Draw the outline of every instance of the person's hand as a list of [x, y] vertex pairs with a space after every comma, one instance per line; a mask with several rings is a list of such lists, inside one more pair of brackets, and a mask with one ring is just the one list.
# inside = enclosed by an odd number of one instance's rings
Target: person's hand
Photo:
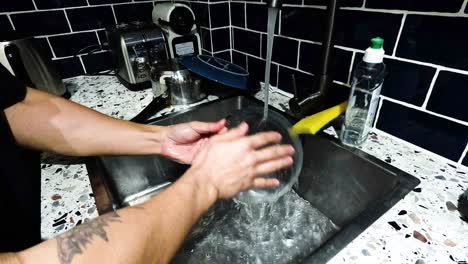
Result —
[[202, 140], [204, 139], [218, 133], [224, 129], [225, 129], [226, 120], [222, 120], [215, 123], [197, 122], [193, 122], [174, 125], [166, 127], [163, 133], [161, 144], [161, 153], [162, 155], [181, 163], [187, 164], [191, 164], [196, 155], [206, 141]]
[[281, 145], [275, 144], [281, 141], [281, 134], [274, 132], [264, 132], [246, 137], [248, 126], [245, 122], [238, 127], [230, 130], [224, 133], [214, 136], [209, 139], [203, 139], [207, 142], [193, 161], [192, 166], [187, 173], [188, 177], [197, 184], [206, 188], [210, 188], [209, 192], [217, 199], [223, 199], [230, 198], [245, 190], [253, 188], [271, 188], [279, 186], [279, 181], [276, 179], [261, 178], [261, 175], [267, 174], [292, 165], [293, 161], [294, 148], [290, 145]]

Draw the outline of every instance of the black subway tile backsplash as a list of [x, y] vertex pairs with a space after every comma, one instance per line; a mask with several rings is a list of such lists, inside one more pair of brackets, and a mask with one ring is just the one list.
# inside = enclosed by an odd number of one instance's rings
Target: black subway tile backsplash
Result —
[[1, 4], [0, 5], [0, 12], [5, 12], [20, 11], [35, 10], [32, 0], [3, 0]]
[[[321, 45], [302, 42], [300, 49], [299, 64], [299, 68], [304, 71], [315, 74], [318, 74], [320, 69], [320, 64], [322, 51], [321, 50]], [[330, 65], [330, 73], [333, 75], [334, 79], [342, 82], [347, 83], [351, 61], [352, 56], [352, 52], [340, 49], [335, 48], [333, 51], [333, 60]]]
[[221, 51], [230, 49], [230, 29], [228, 28], [222, 28], [220, 29], [212, 30], [213, 52]]
[[432, 111], [464, 121], [468, 123], [468, 108], [467, 104], [468, 94], [468, 75], [464, 75], [446, 71], [440, 71], [432, 91], [430, 99], [427, 106], [427, 109]]
[[87, 0], [35, 0], [36, 5], [38, 9], [47, 9], [60, 8], [73, 7], [82, 6], [86, 6], [88, 5], [86, 1]]
[[79, 58], [77, 56], [76, 58], [72, 57], [73, 58], [60, 59], [53, 61], [59, 73], [62, 78], [67, 78], [81, 75], [85, 74], [81, 63]]
[[315, 41], [321, 41], [323, 37], [323, 30], [325, 11], [321, 9], [310, 8], [290, 7], [282, 7], [281, 22], [281, 34], [285, 36]]
[[468, 17], [449, 17], [418, 15], [408, 15], [400, 39], [396, 56], [433, 63], [465, 70], [468, 70], [468, 57], [467, 53], [468, 41]]
[[202, 47], [204, 49], [211, 52], [212, 50], [211, 39], [211, 35], [210, 30], [202, 28], [200, 28], [199, 31], [200, 31], [200, 35]]
[[337, 23], [336, 44], [348, 47], [364, 50], [370, 45], [370, 39], [379, 36], [385, 39], [384, 48], [387, 52], [387, 54], [392, 52], [395, 45], [403, 15], [401, 14], [394, 14], [374, 12], [370, 12], [351, 10], [341, 10], [338, 15]]
[[13, 33], [13, 29], [9, 20], [7, 16], [5, 15], [0, 15], [0, 41], [8, 39]]
[[237, 65], [243, 67], [245, 70], [247, 67], [247, 56], [241, 53], [234, 50], [232, 50], [232, 62]]
[[243, 3], [230, 2], [231, 14], [231, 22], [232, 26], [243, 27], [245, 27], [245, 4]]
[[[279, 66], [278, 81], [278, 88], [287, 92], [294, 93], [294, 86], [293, 84], [295, 79], [295, 84], [301, 96], [303, 96], [309, 93], [316, 92], [313, 90], [314, 76], [295, 70], [287, 68], [288, 67]], [[294, 75], [294, 79], [293, 78]]]
[[110, 4], [116, 3], [120, 3], [131, 2], [131, 0], [88, 0], [89, 4], [92, 5]]
[[234, 46], [233, 48], [237, 50], [245, 52], [258, 57], [260, 56], [260, 40], [261, 36], [259, 33], [238, 29], [234, 28], [233, 30]]
[[111, 69], [113, 68], [113, 65], [111, 56], [110, 52], [102, 52], [93, 54], [89, 55], [86, 55], [82, 56], [83, 63], [85, 67], [88, 74], [92, 74]]
[[52, 50], [51, 49], [49, 44], [48, 43], [46, 38], [45, 37], [43, 38], [36, 38], [36, 42], [38, 46], [37, 48], [41, 50], [45, 56], [45, 57], [49, 59], [53, 58]]
[[152, 22], [152, 17], [153, 3], [133, 3], [131, 4], [114, 5], [114, 10], [116, 18], [118, 23], [126, 22], [139, 21]]
[[463, 165], [468, 167], [468, 153], [463, 160], [462, 163]]
[[[258, 81], [264, 82], [265, 72], [265, 61], [260, 59], [255, 58], [249, 55], [247, 59], [248, 63], [248, 71], [250, 75], [251, 78]], [[270, 84], [273, 86], [277, 86], [277, 65], [273, 64], [271, 66], [270, 80]]]
[[458, 161], [467, 143], [468, 137], [468, 127], [445, 119], [391, 102], [384, 100], [380, 112], [379, 118], [377, 122], [377, 128], [402, 139], [445, 157], [454, 161]]
[[210, 4], [209, 10], [210, 9], [211, 28], [213, 28], [229, 26], [229, 3], [220, 3], [218, 4]]
[[209, 21], [210, 23], [209, 17], [209, 13], [208, 4], [204, 3], [191, 2], [191, 7], [195, 15], [198, 26], [209, 28], [210, 26]]
[[89, 52], [92, 49], [88, 46], [98, 46], [98, 39], [95, 32], [85, 32], [81, 33], [72, 34], [50, 37], [49, 40], [54, 51], [56, 56], [59, 57], [73, 56], [78, 54], [79, 51], [81, 54]]
[[212, 55], [215, 57], [223, 59], [229, 62], [231, 61], [231, 55], [230, 51], [223, 51], [225, 52], [220, 52]]
[[[424, 102], [431, 83], [435, 73], [436, 69], [432, 67], [395, 60], [393, 59], [385, 58], [384, 61], [386, 65], [386, 72], [387, 72], [381, 93], [382, 95], [418, 106], [422, 106]], [[363, 55], [362, 53], [356, 53], [355, 60], [353, 67], [354, 70], [358, 63], [362, 61]]]
[[97, 31], [99, 39], [101, 43], [101, 45], [105, 46], [108, 45], [108, 40], [106, 32], [106, 30], [101, 30]]
[[462, 6], [464, 0], [443, 0], [443, 3], [439, 0], [425, 0], [421, 1], [415, 0], [395, 0], [391, 1], [373, 0], [367, 0], [366, 7], [370, 8], [385, 9], [410, 10], [413, 11], [436, 12], [458, 12]]
[[[265, 32], [267, 31], [268, 14], [268, 10], [266, 5], [252, 4], [247, 4], [246, 6], [247, 24], [247, 28], [258, 31]], [[275, 32], [278, 32], [278, 23], [279, 19], [277, 19], [275, 26]]]
[[70, 29], [67, 22], [64, 11], [60, 10], [56, 11], [47, 11], [26, 13], [12, 14], [11, 18], [17, 32], [20, 33], [33, 36], [42, 35], [56, 34], [70, 32]]
[[[363, 4], [363, 0], [341, 0], [343, 1], [339, 1], [339, 6], [342, 7], [361, 7]], [[328, 1], [326, 0], [304, 0], [304, 5], [317, 5], [324, 6], [328, 5]]]
[[91, 7], [85, 8], [69, 9], [66, 11], [71, 25], [74, 31], [87, 30], [103, 28], [116, 24], [115, 23], [114, 17], [111, 6], [100, 6], [98, 7]]
[[[296, 68], [297, 64], [298, 50], [299, 41], [276, 36], [274, 39], [273, 50], [272, 61], [280, 64], [289, 66], [295, 68]], [[262, 58], [266, 58], [266, 53], [267, 39], [266, 34], [262, 34]]]

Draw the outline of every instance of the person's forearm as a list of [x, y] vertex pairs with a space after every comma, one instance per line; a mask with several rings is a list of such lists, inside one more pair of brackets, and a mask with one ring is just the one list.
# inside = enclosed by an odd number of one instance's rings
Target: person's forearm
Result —
[[115, 213], [107, 214], [73, 229], [53, 239], [17, 254], [12, 260], [18, 259], [23, 263], [141, 263], [168, 263], [178, 250], [192, 226], [197, 220], [216, 201], [216, 193], [204, 186], [199, 186], [191, 175], [186, 175], [182, 179], [146, 203], [137, 207], [122, 209]]
[[16, 139], [20, 144], [37, 149], [56, 152], [61, 154], [79, 156], [99, 155], [140, 154], [160, 154], [160, 140], [162, 127], [142, 125], [116, 119], [56, 96], [32, 89], [28, 89], [27, 95], [24, 101], [16, 104], [5, 111], [6, 115]]

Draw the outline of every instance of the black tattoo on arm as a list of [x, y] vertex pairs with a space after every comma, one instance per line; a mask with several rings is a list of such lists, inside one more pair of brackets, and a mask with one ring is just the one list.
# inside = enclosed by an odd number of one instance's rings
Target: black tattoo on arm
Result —
[[89, 243], [90, 244], [92, 241], [94, 236], [98, 236], [105, 241], [108, 242], [108, 238], [107, 233], [104, 228], [108, 226], [114, 222], [121, 222], [120, 217], [117, 212], [112, 212], [79, 226], [74, 228], [68, 232], [61, 235], [57, 237], [57, 243], [58, 255], [60, 263], [65, 264], [70, 264], [75, 256], [83, 253]]

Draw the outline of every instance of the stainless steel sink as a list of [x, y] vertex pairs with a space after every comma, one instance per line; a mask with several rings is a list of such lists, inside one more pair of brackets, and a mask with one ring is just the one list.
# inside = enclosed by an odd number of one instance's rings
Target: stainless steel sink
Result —
[[[302, 136], [302, 140], [304, 152], [304, 164], [295, 191], [340, 227], [340, 231], [330, 236], [322, 245], [303, 261], [307, 263], [322, 263], [329, 259], [345, 246], [417, 185], [419, 181], [410, 175], [357, 149], [351, 149], [342, 145], [335, 139], [324, 134], [316, 136]], [[187, 167], [158, 156], [122, 156], [120, 157], [99, 157], [89, 162], [88, 168], [95, 190], [102, 189], [96, 182], [104, 184], [111, 207], [118, 208], [142, 202], [158, 192], [182, 175]], [[145, 117], [139, 117], [139, 121], [157, 125], [168, 125], [195, 120], [204, 121], [212, 121], [227, 117], [236, 111], [245, 107], [256, 106], [263, 102], [244, 96], [236, 96], [202, 105], [181, 112], [158, 118], [152, 118], [151, 114]], [[294, 118], [288, 117], [294, 124]]]

